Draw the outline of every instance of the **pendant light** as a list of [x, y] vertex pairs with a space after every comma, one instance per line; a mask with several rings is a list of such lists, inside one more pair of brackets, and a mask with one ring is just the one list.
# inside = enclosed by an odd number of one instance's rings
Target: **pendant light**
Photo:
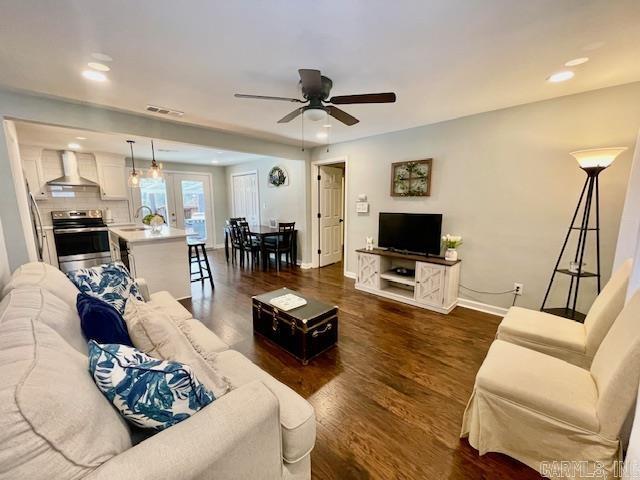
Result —
[[133, 144], [136, 142], [132, 140], [127, 140], [127, 143], [129, 143], [131, 151], [132, 169], [129, 175], [128, 180], [128, 186], [131, 188], [140, 188], [140, 172], [137, 171], [135, 167], [135, 160], [133, 150]]
[[152, 156], [152, 162], [150, 167], [148, 171], [148, 177], [155, 179], [161, 179], [163, 175], [162, 172], [162, 166], [157, 163], [155, 159], [155, 153], [153, 140], [151, 140]]

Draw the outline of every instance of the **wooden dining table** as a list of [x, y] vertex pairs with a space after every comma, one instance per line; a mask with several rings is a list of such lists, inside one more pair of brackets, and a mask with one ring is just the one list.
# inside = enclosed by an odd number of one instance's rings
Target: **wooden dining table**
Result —
[[[268, 264], [268, 259], [264, 240], [269, 237], [274, 237], [281, 233], [278, 228], [265, 225], [249, 226], [251, 234], [259, 238], [261, 247], [261, 256], [263, 269], [266, 269]], [[225, 226], [224, 235], [224, 240], [225, 256], [228, 263], [229, 260], [229, 245], [230, 237], [229, 226]], [[297, 229], [294, 229], [292, 233], [292, 259], [295, 265], [297, 261]]]

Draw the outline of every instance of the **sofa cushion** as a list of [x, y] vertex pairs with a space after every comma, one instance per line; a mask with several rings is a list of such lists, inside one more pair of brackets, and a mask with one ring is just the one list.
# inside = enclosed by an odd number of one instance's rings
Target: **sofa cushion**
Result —
[[83, 293], [79, 293], [77, 299], [77, 309], [80, 316], [82, 331], [85, 337], [90, 340], [94, 340], [100, 343], [113, 343], [133, 346], [124, 321], [119, 312], [109, 304], [95, 297]]
[[589, 371], [545, 354], [496, 339], [491, 346], [476, 378], [476, 388], [543, 415], [563, 421], [592, 432], [598, 432], [600, 427], [596, 409], [598, 393], [595, 383]]
[[42, 287], [22, 287], [10, 291], [0, 304], [0, 324], [13, 318], [30, 317], [37, 321], [45, 324], [54, 330], [70, 345], [79, 352], [85, 355], [87, 354], [87, 341], [81, 331], [80, 320], [76, 309]]
[[0, 325], [0, 442], [0, 462], [3, 478], [80, 478], [109, 459], [132, 447], [127, 424], [96, 387], [87, 370], [87, 358], [69, 346], [53, 329], [29, 316], [15, 317], [4, 320]]
[[509, 341], [520, 338], [536, 344], [548, 345], [581, 353], [585, 353], [586, 332], [583, 324], [543, 312], [517, 307], [511, 307], [498, 327], [498, 338]]
[[192, 367], [197, 376], [208, 388], [212, 390], [216, 398], [225, 394], [229, 389], [228, 383], [215, 369], [212, 362], [214, 354], [208, 352], [204, 356], [194, 349], [188, 338], [183, 334], [178, 321], [172, 320], [162, 308], [150, 303], [140, 302], [132, 298], [127, 303], [124, 317], [129, 333], [135, 347], [148, 355], [162, 359], [184, 363]]
[[224, 351], [228, 349], [228, 345], [225, 343], [199, 320], [191, 318], [178, 323], [178, 326], [182, 332], [188, 339], [194, 349], [205, 359], [212, 357], [217, 353]]
[[290, 463], [296, 462], [304, 458], [313, 448], [315, 441], [316, 430], [314, 409], [307, 401], [287, 386], [280, 382], [258, 367], [237, 351], [227, 350], [216, 355], [214, 364], [217, 370], [230, 381], [232, 389], [257, 380], [265, 384], [278, 399], [280, 406], [280, 418], [282, 429], [283, 455], [284, 460]]
[[132, 347], [116, 344], [99, 344], [92, 340], [89, 343], [89, 368], [98, 387], [127, 420], [140, 427], [162, 430], [178, 423], [190, 417], [215, 399], [212, 393], [198, 381], [190, 367], [179, 362], [166, 361], [150, 357]]
[[151, 294], [149, 303], [155, 306], [162, 308], [164, 312], [168, 314], [173, 320], [185, 320], [193, 318], [192, 314], [167, 291], [161, 291]]
[[3, 290], [3, 296], [15, 289], [25, 287], [41, 287], [47, 290], [75, 309], [75, 303], [78, 290], [72, 282], [59, 270], [51, 265], [41, 262], [33, 262], [22, 265], [15, 270], [9, 282]]
[[67, 275], [78, 288], [82, 292], [100, 299], [112, 305], [120, 314], [124, 313], [125, 305], [129, 297], [132, 296], [141, 301], [144, 301], [135, 282], [122, 262], [114, 262], [98, 266], [79, 270], [67, 273]]

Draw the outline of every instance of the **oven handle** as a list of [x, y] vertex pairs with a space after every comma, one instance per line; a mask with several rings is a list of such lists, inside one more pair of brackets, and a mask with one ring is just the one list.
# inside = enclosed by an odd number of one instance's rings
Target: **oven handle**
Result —
[[78, 228], [56, 229], [54, 230], [54, 234], [67, 234], [73, 233], [96, 232], [106, 232], [110, 229], [107, 227], [89, 227], [87, 228]]

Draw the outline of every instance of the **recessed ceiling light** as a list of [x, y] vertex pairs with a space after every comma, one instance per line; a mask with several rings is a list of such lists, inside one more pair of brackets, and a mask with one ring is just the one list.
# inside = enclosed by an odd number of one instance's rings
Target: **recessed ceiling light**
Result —
[[88, 138], [81, 136], [76, 136], [78, 137], [74, 137], [78, 140], [85, 140]]
[[82, 73], [83, 77], [90, 80], [100, 82], [104, 82], [108, 79], [104, 73], [93, 70], [84, 70]]
[[316, 135], [317, 138], [320, 139], [326, 139], [328, 136], [329, 135], [325, 132], [318, 132]]
[[69, 143], [68, 146], [68, 148], [73, 149], [79, 149], [82, 147], [77, 143]]
[[580, 57], [567, 61], [564, 65], [568, 67], [572, 67], [580, 65], [585, 63], [589, 61], [589, 57]]
[[323, 127], [326, 128], [330, 128], [333, 126], [330, 124], [324, 124]]
[[220, 162], [217, 160], [211, 160], [212, 165], [213, 164], [216, 164]]
[[561, 82], [566, 81], [574, 77], [574, 72], [569, 70], [567, 70], [563, 71], [557, 72], [551, 75], [547, 78], [547, 81], [553, 83], [557, 83]]
[[109, 62], [113, 61], [112, 57], [106, 54], [97, 52], [91, 53], [91, 57], [97, 60]]
[[110, 71], [110, 67], [104, 64], [96, 62], [89, 62], [88, 65], [91, 69], [96, 70], [102, 72], [106, 72]]

